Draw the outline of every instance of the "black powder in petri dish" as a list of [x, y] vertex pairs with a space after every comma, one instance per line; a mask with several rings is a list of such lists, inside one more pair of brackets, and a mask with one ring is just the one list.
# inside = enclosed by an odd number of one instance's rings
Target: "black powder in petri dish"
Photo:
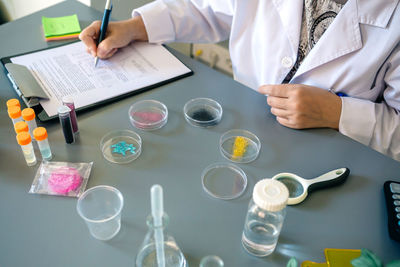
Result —
[[195, 108], [197, 109], [192, 109], [189, 114], [190, 117], [194, 120], [196, 120], [198, 125], [207, 126], [209, 126], [217, 124], [217, 121], [215, 121], [216, 117], [217, 117], [215, 113], [211, 110], [206, 108]]

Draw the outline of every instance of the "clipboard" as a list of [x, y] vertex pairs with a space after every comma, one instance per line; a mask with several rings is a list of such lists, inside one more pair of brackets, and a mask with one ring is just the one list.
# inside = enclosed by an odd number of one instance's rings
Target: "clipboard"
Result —
[[[46, 48], [1, 58], [0, 61], [4, 65], [6, 74], [13, 88], [18, 95], [20, 99], [24, 102], [26, 106], [34, 109], [38, 119], [43, 122], [44, 122], [57, 118], [59, 117], [56, 115], [49, 116], [39, 102], [42, 100], [49, 99], [43, 84], [41, 83], [39, 78], [34, 75], [26, 66], [11, 62], [13, 58], [55, 48], [75, 43], [80, 41], [75, 41], [73, 42], [64, 43], [58, 46], [54, 46]], [[157, 82], [141, 88], [136, 88], [131, 91], [90, 104], [76, 108], [77, 112], [94, 108], [134, 95], [138, 94], [145, 91], [159, 87], [185, 77], [191, 76], [194, 72], [186, 66], [183, 62], [178, 59], [189, 71], [188, 72], [168, 79]], [[176, 58], [164, 45], [163, 46], [172, 56]]]

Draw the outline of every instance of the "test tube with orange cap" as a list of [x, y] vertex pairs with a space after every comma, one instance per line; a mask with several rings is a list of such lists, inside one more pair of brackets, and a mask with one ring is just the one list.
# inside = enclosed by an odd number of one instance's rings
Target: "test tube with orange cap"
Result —
[[37, 125], [35, 117], [35, 113], [33, 109], [31, 108], [26, 108], [22, 110], [21, 115], [22, 113], [22, 117], [27, 123], [29, 128], [29, 132], [32, 137], [33, 135], [33, 131], [36, 127], [37, 129]]
[[27, 132], [20, 132], [22, 133], [18, 133], [16, 137], [17, 139], [18, 144], [20, 145], [27, 164], [28, 166], [32, 166], [36, 165], [37, 161], [36, 158], [32, 144], [32, 140], [30, 134]]
[[18, 122], [23, 120], [22, 116], [21, 115], [21, 111], [20, 107], [16, 106], [12, 106], [8, 108], [8, 114], [12, 121], [14, 125]]
[[15, 122], [14, 127], [15, 131], [17, 134], [21, 132], [29, 132], [29, 128], [27, 123], [24, 121], [20, 121], [16, 123]]
[[52, 159], [52, 155], [47, 137], [48, 137], [46, 129], [43, 127], [37, 127], [37, 128], [33, 130], [33, 133], [34, 137], [37, 141], [37, 143], [41, 153], [43, 159], [48, 161]]
[[12, 98], [14, 99], [10, 99], [6, 102], [7, 108], [8, 108], [12, 106], [16, 106], [20, 107], [20, 103], [18, 99]]

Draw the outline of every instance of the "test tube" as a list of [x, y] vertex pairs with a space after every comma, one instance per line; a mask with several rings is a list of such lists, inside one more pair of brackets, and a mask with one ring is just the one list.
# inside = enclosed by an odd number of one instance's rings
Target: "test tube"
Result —
[[34, 137], [37, 141], [37, 143], [41, 153], [43, 159], [48, 161], [52, 159], [52, 155], [49, 144], [48, 139], [48, 135], [46, 129], [43, 127], [38, 127], [33, 131]]
[[64, 105], [70, 108], [70, 114], [71, 122], [74, 134], [79, 132], [78, 127], [76, 114], [75, 110], [75, 106], [73, 98], [70, 96], [64, 96], [62, 100], [63, 105]]
[[20, 145], [27, 164], [28, 166], [32, 166], [36, 165], [37, 161], [36, 158], [32, 144], [32, 140], [30, 134], [27, 132], [20, 132], [22, 133], [18, 133], [16, 137], [17, 139], [18, 144]]
[[21, 132], [29, 132], [29, 128], [27, 123], [24, 121], [20, 121], [16, 123], [15, 122], [14, 127], [15, 131], [17, 134]]
[[12, 106], [8, 108], [8, 114], [12, 121], [14, 125], [18, 122], [23, 120], [22, 116], [21, 115], [21, 111], [20, 107], [16, 106]]
[[22, 117], [26, 122], [28, 124], [29, 130], [30, 135], [33, 136], [33, 131], [36, 127], [37, 129], [37, 125], [35, 117], [35, 113], [33, 109], [31, 108], [26, 108], [22, 110]]
[[18, 99], [12, 98], [14, 99], [10, 99], [6, 102], [7, 108], [8, 108], [12, 106], [16, 106], [20, 107], [20, 103]]
[[74, 135], [71, 122], [70, 113], [71, 109], [68, 107], [63, 105], [58, 108], [58, 113], [59, 117], [66, 143], [68, 144], [72, 144], [75, 140], [74, 139]]

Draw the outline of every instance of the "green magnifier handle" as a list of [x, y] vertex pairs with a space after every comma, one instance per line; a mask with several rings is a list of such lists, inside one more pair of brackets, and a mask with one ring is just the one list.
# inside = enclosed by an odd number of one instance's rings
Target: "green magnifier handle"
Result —
[[344, 182], [347, 178], [351, 171], [347, 168], [341, 168], [339, 169], [333, 170], [318, 177], [307, 181], [310, 183], [310, 184], [308, 188], [308, 192], [314, 191], [314, 190], [322, 188], [327, 187], [338, 185]]

